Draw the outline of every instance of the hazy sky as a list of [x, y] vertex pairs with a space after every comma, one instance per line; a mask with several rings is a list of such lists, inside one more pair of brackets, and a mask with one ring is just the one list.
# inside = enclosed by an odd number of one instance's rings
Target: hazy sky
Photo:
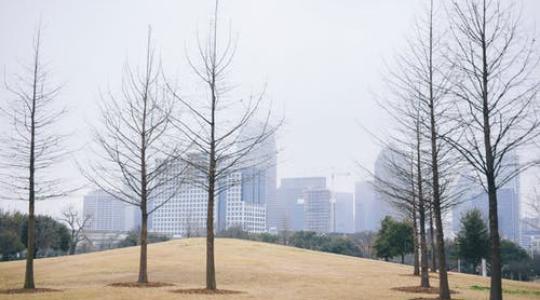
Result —
[[[223, 34], [230, 28], [238, 38], [238, 48], [234, 63], [233, 82], [246, 91], [258, 91], [267, 83], [267, 97], [274, 102], [275, 111], [284, 114], [286, 123], [278, 137], [278, 145], [283, 149], [279, 157], [278, 175], [282, 177], [303, 176], [328, 176], [333, 172], [351, 172], [352, 176], [336, 180], [336, 188], [352, 192], [352, 182], [362, 178], [354, 162], [372, 166], [380, 149], [362, 129], [359, 123], [373, 131], [390, 126], [388, 118], [377, 106], [373, 93], [380, 93], [385, 63], [402, 48], [417, 15], [422, 14], [425, 1], [419, 0], [255, 0], [222, 0], [220, 5]], [[188, 84], [192, 78], [185, 62], [185, 49], [194, 49], [197, 31], [204, 31], [211, 18], [213, 1], [109, 1], [22, 1], [0, 0], [0, 66], [8, 77], [20, 69], [19, 63], [30, 61], [32, 37], [41, 17], [45, 55], [55, 79], [65, 85], [60, 97], [70, 106], [70, 116], [67, 125], [77, 131], [72, 144], [80, 145], [88, 141], [88, 125], [96, 119], [100, 89], [117, 89], [123, 65], [128, 61], [132, 65], [142, 64], [147, 26], [152, 25], [155, 44], [167, 73]], [[523, 14], [526, 21], [533, 26], [540, 21], [540, 0], [525, 0]], [[5, 90], [0, 88], [0, 97], [8, 97]], [[68, 176], [80, 176], [74, 168]]]

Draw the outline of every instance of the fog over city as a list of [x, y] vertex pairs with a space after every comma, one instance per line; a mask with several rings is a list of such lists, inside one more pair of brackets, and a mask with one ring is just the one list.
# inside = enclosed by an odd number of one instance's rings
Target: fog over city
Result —
[[[337, 190], [352, 191], [354, 182], [367, 177], [356, 164], [372, 168], [381, 147], [367, 131], [383, 136], [393, 122], [376, 102], [383, 95], [385, 72], [405, 45], [415, 23], [426, 7], [424, 1], [412, 0], [357, 1], [225, 1], [221, 7], [222, 18], [238, 42], [231, 82], [239, 86], [234, 94], [241, 96], [246, 93], [236, 91], [258, 92], [266, 86], [266, 97], [272, 101], [275, 113], [283, 114], [286, 123], [277, 135], [279, 150], [278, 177], [343, 175], [335, 176], [334, 184]], [[214, 1], [0, 1], [0, 65], [6, 78], [28, 63], [34, 32], [41, 22], [43, 51], [55, 81], [63, 86], [59, 98], [68, 105], [69, 113], [64, 124], [73, 131], [71, 142], [74, 149], [81, 149], [73, 154], [76, 159], [84, 159], [89, 138], [89, 124], [94, 124], [99, 114], [100, 91], [116, 90], [125, 64], [139, 65], [144, 53], [147, 26], [152, 26], [154, 44], [166, 74], [178, 76], [179, 86], [188, 85], [193, 76], [186, 62], [186, 49], [196, 44], [197, 35], [206, 32]], [[523, 1], [523, 18], [532, 33], [540, 20], [540, 1]], [[65, 199], [38, 205], [38, 210], [54, 213]], [[78, 168], [73, 165], [62, 170], [71, 177], [81, 178]], [[25, 207], [23, 203], [18, 204], [2, 202], [2, 207]], [[0, 94], [3, 98], [12, 97], [2, 87]], [[82, 195], [76, 194], [70, 200], [80, 200]], [[230, 31], [224, 25], [223, 33]]]
[[143, 294], [158, 300], [173, 292], [190, 296], [233, 295], [231, 299], [400, 299], [407, 294], [429, 294], [445, 300], [456, 298], [501, 300], [508, 294], [520, 300], [539, 295], [540, 263], [540, 0], [114, 0], [76, 1], [0, 0], [0, 295], [39, 293], [45, 297], [62, 292], [65, 299], [131, 298], [134, 288], [157, 288]]

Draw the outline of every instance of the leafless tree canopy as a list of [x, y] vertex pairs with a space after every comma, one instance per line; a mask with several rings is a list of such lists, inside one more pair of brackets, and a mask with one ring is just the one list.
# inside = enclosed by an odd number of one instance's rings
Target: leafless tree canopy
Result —
[[65, 207], [59, 220], [63, 222], [67, 225], [70, 232], [71, 240], [69, 250], [69, 254], [71, 255], [75, 254], [77, 246], [79, 242], [85, 239], [84, 231], [91, 219], [91, 216], [82, 216], [78, 210], [74, 206], [70, 205], [70, 206]]
[[231, 64], [235, 55], [236, 43], [229, 32], [223, 44], [218, 25], [218, 16], [219, 2], [216, 1], [213, 21], [206, 39], [203, 43], [198, 36], [196, 59], [188, 54], [187, 61], [200, 81], [205, 92], [200, 99], [184, 96], [172, 83], [167, 86], [187, 114], [181, 118], [174, 118], [174, 124], [182, 133], [182, 142], [190, 146], [182, 160], [190, 169], [188, 179], [194, 184], [203, 188], [208, 194], [207, 221], [207, 253], [206, 288], [212, 290], [216, 289], [214, 254], [214, 211], [216, 195], [225, 191], [239, 182], [228, 179], [230, 174], [254, 167], [268, 166], [273, 155], [262, 154], [265, 144], [279, 127], [271, 124], [271, 110], [264, 105], [264, 92], [245, 98], [237, 98], [232, 92], [232, 84], [228, 81]]
[[61, 133], [57, 122], [61, 120], [66, 111], [57, 101], [60, 88], [53, 85], [48, 70], [42, 61], [41, 46], [41, 32], [39, 28], [34, 38], [32, 58], [32, 63], [24, 67], [24, 72], [14, 76], [14, 80], [6, 84], [7, 90], [11, 92], [13, 96], [1, 110], [12, 125], [10, 135], [2, 137], [2, 163], [0, 182], [9, 192], [7, 199], [28, 200], [27, 252], [24, 288], [35, 289], [33, 265], [35, 241], [35, 201], [65, 196], [68, 192], [64, 180], [55, 175], [53, 167], [66, 158], [68, 153], [65, 143], [66, 135]]
[[161, 80], [161, 69], [155, 59], [149, 30], [146, 59], [143, 70], [134, 70], [126, 64], [120, 94], [116, 95], [110, 90], [103, 96], [102, 107], [102, 127], [96, 127], [94, 134], [96, 142], [95, 152], [99, 158], [90, 164], [89, 170], [84, 171], [86, 177], [98, 187], [118, 200], [140, 207], [146, 200], [154, 202], [148, 208], [148, 215], [166, 203], [173, 194], [177, 185], [181, 181], [182, 169], [178, 165], [179, 156], [183, 153], [180, 144], [170, 143], [175, 133], [174, 128], [171, 124], [171, 116], [174, 107], [171, 95]]
[[455, 123], [453, 134], [444, 138], [462, 155], [474, 172], [471, 177], [484, 188], [488, 195], [489, 205], [490, 253], [491, 277], [490, 299], [502, 299], [502, 284], [497, 190], [524, 170], [537, 163], [536, 159], [519, 163], [510, 157], [536, 141], [540, 133], [537, 100], [540, 82], [532, 77], [533, 71], [538, 65], [538, 59], [533, 51], [535, 43], [522, 34], [519, 17], [515, 15], [516, 9], [513, 2], [494, 0], [466, 0], [452, 2], [452, 10], [451, 21], [454, 38], [453, 52], [450, 56], [450, 62], [456, 73], [452, 81], [452, 95], [456, 98], [456, 116], [452, 119]]
[[177, 163], [182, 154], [181, 144], [172, 142], [175, 131], [171, 124], [171, 116], [173, 112], [173, 103], [170, 93], [161, 81], [161, 71], [154, 59], [153, 49], [151, 45], [151, 31], [149, 28], [145, 65], [143, 71], [135, 71], [126, 66], [120, 96], [118, 97], [109, 92], [103, 101], [102, 114], [103, 128], [96, 129], [95, 138], [98, 149], [95, 153], [98, 157], [85, 172], [86, 177], [95, 185], [118, 200], [139, 207], [141, 214], [140, 242], [141, 248], [139, 274], [138, 282], [142, 284], [148, 283], [147, 266], [147, 236], [148, 216], [169, 201], [180, 187], [184, 168]]
[[537, 102], [540, 83], [533, 73], [538, 66], [538, 57], [534, 52], [535, 42], [523, 34], [516, 4], [512, 1], [487, 0], [489, 1], [469, 0], [465, 1], [453, 1], [452, 30], [455, 46], [451, 57], [451, 66], [457, 70], [452, 81], [452, 94], [455, 100], [457, 113], [453, 119], [458, 135], [447, 139], [463, 156], [474, 170], [472, 178], [487, 191], [487, 183], [484, 175], [488, 170], [488, 163], [484, 133], [488, 133], [491, 146], [489, 152], [493, 159], [493, 169], [497, 188], [502, 186], [524, 170], [537, 163], [537, 158], [522, 160], [519, 164], [507, 158], [511, 153], [515, 153], [535, 143], [539, 134], [538, 106]]
[[[66, 195], [68, 191], [65, 184], [65, 179], [51, 171], [57, 165], [66, 159], [69, 153], [65, 143], [68, 136], [60, 130], [58, 123], [66, 113], [66, 109], [59, 101], [60, 86], [54, 85], [47, 64], [43, 62], [41, 44], [41, 34], [39, 29], [34, 38], [32, 60], [31, 64], [23, 66], [23, 72], [14, 75], [12, 80], [5, 81], [6, 89], [13, 95], [0, 109], [11, 126], [9, 133], [1, 138], [2, 143], [1, 160], [3, 175], [0, 179], [3, 186], [10, 193], [1, 195], [9, 199], [20, 200], [28, 200], [30, 188], [35, 195], [35, 200], [42, 200], [61, 197]], [[33, 173], [29, 177], [29, 172]]]

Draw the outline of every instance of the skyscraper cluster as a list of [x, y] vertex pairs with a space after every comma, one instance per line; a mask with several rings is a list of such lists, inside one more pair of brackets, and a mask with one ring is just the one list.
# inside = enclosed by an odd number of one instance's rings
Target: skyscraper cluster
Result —
[[[401, 217], [385, 195], [375, 190], [373, 181], [363, 181], [355, 183], [354, 194], [329, 190], [326, 177], [308, 177], [282, 178], [278, 188], [276, 180], [276, 149], [274, 140], [271, 139], [253, 155], [261, 155], [266, 157], [265, 163], [244, 168], [228, 174], [225, 179], [218, 183], [224, 189], [218, 189], [215, 210], [215, 227], [218, 232], [234, 227], [250, 232], [311, 231], [322, 233], [348, 233], [378, 230], [382, 219], [388, 215], [397, 218]], [[155, 198], [150, 200], [151, 206], [161, 206], [149, 218], [149, 228], [152, 232], [184, 237], [204, 235], [206, 231], [207, 209], [207, 193], [204, 187], [192, 181], [185, 180], [180, 183], [174, 180]], [[93, 216], [88, 230], [126, 231], [136, 227], [134, 212], [128, 205], [118, 201], [102, 191], [93, 191], [86, 196], [84, 202], [84, 214]], [[525, 246], [531, 243], [531, 238], [522, 234], [520, 218], [520, 184], [519, 177], [512, 177], [501, 185], [498, 191], [500, 228], [502, 237], [519, 243]], [[459, 229], [461, 216], [471, 209], [478, 209], [486, 219], [488, 215], [487, 195], [480, 186], [470, 181], [469, 177], [464, 175], [457, 182], [456, 187], [469, 187], [451, 209], [451, 228], [454, 235]], [[382, 150], [375, 163], [375, 177], [391, 181], [393, 175], [386, 170], [384, 162], [388, 157], [387, 151]], [[196, 177], [196, 170], [190, 169], [188, 165], [180, 162], [176, 169], [171, 169], [171, 173], [178, 173], [180, 168], [187, 168], [187, 174]], [[517, 166], [517, 155], [507, 157], [507, 166]], [[513, 173], [511, 168], [503, 172]], [[190, 159], [198, 159], [196, 154]]]

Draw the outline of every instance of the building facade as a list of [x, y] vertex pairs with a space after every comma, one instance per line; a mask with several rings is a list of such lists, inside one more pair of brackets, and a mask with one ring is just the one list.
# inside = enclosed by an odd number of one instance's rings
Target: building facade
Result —
[[[248, 178], [241, 171], [230, 175], [231, 187], [226, 190], [220, 200], [225, 202], [226, 213], [225, 214], [225, 229], [233, 227], [240, 227], [243, 231], [259, 233], [265, 232], [267, 228], [266, 211], [266, 199], [264, 176], [262, 179], [258, 176]], [[242, 183], [235, 185], [231, 182], [238, 182], [239, 181]]]
[[[158, 206], [161, 206], [149, 216], [149, 231], [157, 233], [165, 234], [182, 237], [202, 236], [206, 234], [206, 229], [208, 202], [208, 194], [206, 188], [202, 185], [198, 183], [196, 179], [200, 178], [204, 175], [195, 168], [183, 162], [178, 162], [176, 166], [169, 169], [167, 174], [162, 174], [162, 176], [175, 176], [180, 172], [184, 172], [183, 177], [187, 179], [180, 181], [166, 181], [167, 183], [159, 188], [150, 199], [150, 206], [152, 210]], [[218, 207], [219, 203], [216, 203], [215, 207], [214, 216], [217, 216]], [[192, 154], [191, 159], [198, 159], [200, 156]], [[218, 202], [220, 197], [216, 197], [216, 202]]]
[[[392, 205], [393, 200], [389, 196], [374, 189], [374, 194], [373, 201], [366, 203], [366, 207], [365, 211], [367, 215], [366, 220], [366, 226], [367, 230], [375, 231], [379, 229], [381, 222], [386, 216], [390, 216], [396, 219], [402, 219], [402, 213]], [[406, 164], [402, 157], [400, 157], [393, 152], [390, 148], [384, 148], [379, 154], [376, 160], [374, 168], [375, 178], [375, 184], [377, 184], [377, 180], [381, 180], [387, 182], [393, 186], [403, 186], [405, 183], [400, 180], [399, 176], [396, 176], [393, 166], [397, 164], [400, 166]]]
[[355, 232], [369, 231], [369, 230], [373, 231], [377, 226], [379, 216], [372, 213], [375, 206], [374, 204], [375, 200], [375, 192], [373, 188], [373, 183], [369, 181], [364, 181], [355, 183], [354, 210]]
[[[265, 172], [259, 172], [259, 169], [249, 167], [231, 173], [218, 182], [215, 196], [214, 215], [214, 226], [216, 233], [232, 227], [239, 227], [248, 232], [265, 232], [267, 227], [266, 210], [266, 203], [269, 193], [268, 181]], [[174, 172], [178, 172], [178, 168], [184, 168], [184, 177], [189, 179], [184, 181], [177, 187], [173, 186], [165, 186], [161, 188], [167, 192], [157, 192], [158, 196], [150, 202], [154, 205], [162, 205], [150, 217], [149, 228], [153, 232], [183, 237], [198, 236], [206, 236], [206, 230], [208, 203], [208, 196], [207, 189], [200, 183], [205, 175], [191, 167], [186, 167], [185, 164], [179, 163], [177, 170], [170, 169]], [[171, 181], [169, 185], [177, 185], [178, 181]], [[196, 178], [193, 181], [188, 178]]]
[[354, 198], [352, 193], [336, 192], [334, 195], [335, 202], [333, 212], [334, 210], [334, 231], [340, 233], [355, 233], [354, 212]]
[[310, 190], [326, 189], [326, 177], [299, 177], [297, 178], [282, 178], [280, 186], [278, 190], [278, 198], [285, 209], [280, 217], [279, 230], [288, 230], [297, 231], [304, 230], [304, 192]]
[[137, 224], [137, 208], [128, 204], [118, 200], [106, 192], [100, 190], [96, 190], [88, 193], [83, 199], [83, 216], [90, 216], [90, 220], [86, 227], [86, 231], [125, 232], [136, 228]]
[[332, 231], [332, 213], [331, 192], [326, 189], [312, 189], [304, 191], [304, 231], [313, 231], [319, 233], [327, 233]]

